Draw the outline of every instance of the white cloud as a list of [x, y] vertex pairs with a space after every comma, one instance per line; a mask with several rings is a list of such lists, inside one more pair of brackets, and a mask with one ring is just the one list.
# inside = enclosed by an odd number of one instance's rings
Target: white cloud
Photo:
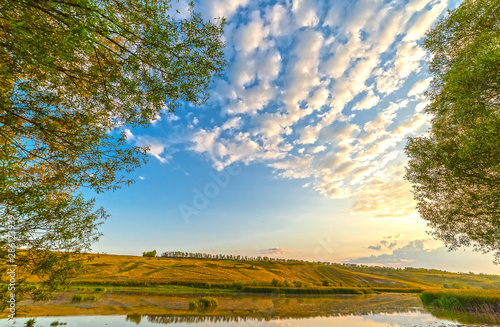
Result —
[[412, 12], [416, 12], [422, 10], [431, 0], [412, 0], [407, 4], [406, 9], [407, 11]]
[[423, 80], [422, 80], [414, 84], [414, 85], [410, 91], [408, 92], [408, 96], [419, 96], [427, 90], [433, 78], [431, 77], [428, 78]]
[[327, 104], [327, 101], [330, 95], [329, 91], [324, 87], [319, 87], [307, 101], [308, 107], [312, 108], [310, 109], [318, 110], [323, 106]]
[[180, 117], [175, 115], [176, 114], [170, 113], [172, 114], [167, 114], [167, 121], [170, 122], [176, 121], [180, 119]]
[[399, 109], [407, 104], [407, 101], [403, 101], [397, 104], [392, 103], [385, 109], [381, 112], [373, 119], [364, 125], [364, 130], [368, 132], [378, 131], [383, 130], [389, 126], [393, 121], [396, 116], [396, 114]]
[[265, 83], [269, 83], [276, 79], [280, 73], [281, 67], [281, 61], [282, 59], [280, 53], [274, 48], [268, 51], [263, 57], [258, 64], [257, 71], [257, 76], [259, 80]]
[[432, 25], [447, 6], [447, 1], [444, 0], [439, 2], [433, 7], [429, 10], [421, 14], [414, 23], [407, 33], [403, 40], [407, 42], [414, 41], [418, 40], [423, 37], [425, 33]]
[[271, 100], [276, 96], [277, 92], [276, 88], [268, 84], [260, 84], [253, 87], [240, 90], [238, 93], [239, 99], [236, 101], [228, 104], [224, 110], [227, 113], [233, 115], [238, 114], [255, 113], [258, 111], [263, 109], [268, 103]]
[[310, 30], [305, 30], [296, 36], [296, 43], [292, 52], [296, 57], [289, 62], [285, 78], [286, 84], [286, 92], [284, 101], [288, 104], [287, 109], [292, 112], [296, 111], [296, 104], [307, 97], [311, 88], [319, 84], [320, 80], [318, 74], [319, 54], [323, 44], [324, 39], [321, 33]]
[[215, 144], [217, 139], [220, 134], [220, 128], [216, 128], [212, 130], [207, 130], [201, 129], [194, 133], [191, 138], [191, 142], [194, 143], [190, 149], [197, 152], [213, 152]]
[[415, 203], [413, 195], [410, 191], [410, 184], [402, 178], [405, 172], [403, 164], [400, 164], [386, 169], [380, 173], [368, 179], [364, 184], [361, 190], [357, 192], [355, 201], [352, 208], [352, 213], [357, 214], [367, 214], [376, 217], [396, 217], [409, 216], [415, 212]]
[[262, 43], [264, 38], [266, 38], [269, 33], [268, 28], [264, 26], [263, 21], [260, 17], [259, 11], [254, 11], [250, 16], [252, 17], [250, 22], [246, 25], [243, 25], [238, 28], [233, 35], [233, 43], [237, 51], [242, 51], [243, 53], [247, 53], [253, 51], [259, 47]]
[[322, 145], [320, 146], [313, 147], [308, 150], [309, 153], [311, 153], [315, 154], [326, 150], [327, 148], [326, 146]]
[[430, 101], [425, 101], [418, 103], [415, 107], [415, 112], [423, 112], [425, 109], [430, 103]]
[[314, 144], [316, 141], [318, 137], [321, 130], [320, 131], [320, 126], [317, 126], [309, 125], [305, 127], [304, 127], [300, 133], [300, 137], [297, 141], [297, 143], [302, 144]]
[[374, 94], [373, 90], [369, 90], [364, 98], [355, 105], [352, 109], [355, 110], [364, 110], [369, 109], [375, 106], [379, 103], [380, 99], [379, 97]]
[[300, 157], [290, 156], [280, 161], [273, 163], [269, 164], [269, 166], [278, 170], [279, 172], [279, 176], [286, 178], [291, 178], [295, 179], [300, 178], [305, 178], [309, 177], [313, 174], [313, 170], [311, 168], [312, 160], [315, 158], [311, 155], [305, 154]]
[[270, 35], [276, 37], [284, 34], [286, 35], [291, 33], [292, 29], [291, 21], [291, 17], [290, 13], [284, 5], [277, 4], [270, 8], [268, 7], [264, 16], [265, 20], [269, 23], [269, 29]]
[[131, 133], [130, 129], [124, 129], [124, 131], [123, 131], [127, 139], [130, 140], [134, 138], [134, 136], [132, 132]]
[[416, 132], [423, 126], [427, 123], [429, 123], [429, 118], [426, 114], [417, 113], [407, 122], [399, 125], [394, 131], [393, 134], [396, 135], [400, 135], [404, 136], [409, 134], [413, 134]]
[[198, 4], [196, 6], [196, 10], [202, 12], [204, 15], [205, 19], [212, 19], [220, 17], [224, 17], [229, 20], [233, 14], [241, 7], [244, 7], [251, 1], [247, 0], [198, 0]]
[[222, 130], [231, 129], [236, 129], [240, 127], [241, 125], [241, 117], [233, 117], [224, 123], [221, 127]]
[[314, 2], [309, 0], [293, 0], [292, 8], [292, 12], [294, 15], [295, 20], [298, 27], [303, 27], [305, 26], [310, 27], [314, 27], [319, 23], [319, 19], [316, 13], [317, 9]]
[[[423, 28], [436, 19], [445, 7], [445, 2], [414, 0], [405, 3], [366, 0], [335, 2], [326, 7], [324, 3], [309, 1], [290, 0], [269, 5], [264, 3], [237, 2], [236, 9], [239, 4], [248, 5], [247, 12], [241, 12], [236, 19], [230, 22], [226, 34], [229, 48], [234, 49], [226, 80], [216, 82], [213, 102], [221, 106], [224, 120], [214, 123], [212, 127], [201, 126], [191, 133], [189, 148], [209, 159], [218, 170], [232, 163], [263, 163], [274, 169], [276, 174], [284, 178], [310, 178], [308, 185], [326, 196], [337, 198], [353, 197], [353, 212], [380, 217], [404, 216], [414, 212], [414, 202], [408, 186], [400, 174], [401, 153], [405, 136], [417, 133], [428, 123], [428, 117], [421, 112], [425, 102], [409, 106], [408, 96], [418, 101], [429, 80], [416, 82], [409, 92], [403, 86], [406, 80], [422, 69], [427, 53], [419, 44]], [[394, 93], [389, 104], [383, 102], [385, 96]], [[343, 109], [352, 104], [352, 112]]]
[[139, 136], [135, 138], [135, 142], [137, 146], [146, 146], [150, 149], [146, 152], [157, 159], [163, 164], [167, 163], [171, 159], [170, 155], [165, 153], [166, 148], [166, 144], [165, 144], [160, 140], [156, 138], [147, 136]]

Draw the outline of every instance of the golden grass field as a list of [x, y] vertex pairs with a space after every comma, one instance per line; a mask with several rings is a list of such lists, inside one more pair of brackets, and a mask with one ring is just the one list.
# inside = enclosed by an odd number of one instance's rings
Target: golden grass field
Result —
[[[153, 258], [120, 255], [90, 254], [83, 270], [72, 276], [70, 289], [63, 293], [56, 293], [51, 301], [33, 303], [28, 297], [19, 303], [19, 316], [108, 315], [112, 314], [143, 315], [192, 315], [188, 307], [189, 301], [207, 295], [215, 296], [220, 304], [215, 314], [229, 316], [233, 315], [266, 316], [294, 314], [303, 315], [309, 312], [322, 316], [323, 312], [338, 312], [345, 313], [362, 308], [368, 311], [380, 308], [386, 312], [401, 309], [401, 305], [409, 308], [422, 307], [422, 303], [416, 294], [401, 294], [425, 291], [435, 292], [452, 290], [451, 288], [473, 291], [480, 294], [486, 290], [500, 290], [500, 276], [468, 273], [452, 273], [441, 271], [409, 268], [403, 269], [333, 265], [305, 262], [247, 261], [180, 258]], [[314, 291], [338, 291], [357, 291], [358, 295], [336, 295], [316, 296]], [[299, 295], [292, 294], [283, 296], [283, 291], [299, 289], [304, 292]], [[253, 294], [247, 293], [256, 288], [267, 294]], [[281, 282], [281, 287], [271, 287], [273, 280]], [[301, 281], [301, 287], [293, 288], [296, 281]], [[359, 293], [384, 293], [380, 295], [371, 294], [359, 295]], [[74, 302], [75, 296], [84, 300]], [[498, 295], [500, 291], [490, 291]], [[0, 318], [4, 318], [4, 313], [0, 313]]]
[[384, 288], [443, 288], [500, 289], [500, 276], [490, 275], [465, 273], [459, 274], [434, 270], [416, 269], [392, 269], [377, 267], [345, 267], [341, 265], [325, 265], [314, 263], [259, 261], [214, 260], [206, 259], [176, 258], [149, 258], [134, 256], [91, 254], [93, 260], [85, 264], [85, 269], [74, 277], [73, 283], [85, 285], [95, 284], [102, 285], [138, 286], [175, 284], [196, 286], [205, 283], [215, 287], [222, 284], [241, 283], [245, 285], [270, 285], [273, 279], [292, 283], [299, 280], [307, 287], [321, 286], [326, 279], [330, 287], [361, 287]]

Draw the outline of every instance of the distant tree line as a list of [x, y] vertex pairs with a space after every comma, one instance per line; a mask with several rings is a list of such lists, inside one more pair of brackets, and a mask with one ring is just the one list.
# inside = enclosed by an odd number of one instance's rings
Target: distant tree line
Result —
[[277, 262], [284, 263], [307, 264], [314, 264], [340, 267], [338, 268], [346, 267], [353, 268], [360, 271], [381, 271], [389, 269], [392, 270], [402, 270], [414, 272], [429, 273], [448, 273], [448, 272], [436, 269], [417, 268], [409, 267], [384, 267], [350, 263], [341, 263], [318, 261], [312, 261], [293, 259], [276, 258], [265, 256], [246, 256], [242, 255], [220, 254], [197, 253], [178, 251], [168, 251], [162, 253], [159, 257], [168, 258], [183, 258], [196, 259], [219, 260], [226, 260], [250, 262]]

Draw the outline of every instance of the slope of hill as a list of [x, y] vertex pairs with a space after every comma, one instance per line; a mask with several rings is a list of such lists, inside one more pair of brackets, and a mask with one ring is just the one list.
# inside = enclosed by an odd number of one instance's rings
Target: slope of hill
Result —
[[218, 288], [225, 288], [235, 284], [242, 286], [269, 286], [274, 282], [274, 286], [294, 286], [295, 282], [304, 287], [326, 286], [335, 287], [407, 288], [444, 288], [500, 289], [500, 276], [493, 275], [461, 274], [432, 270], [408, 268], [404, 269], [396, 269], [376, 267], [365, 267], [335, 264], [328, 265], [308, 262], [250, 261], [180, 258], [149, 258], [133, 256], [109, 255], [91, 255], [94, 259], [85, 265], [84, 271], [75, 276], [74, 284], [118, 285], [127, 286], [168, 285], [177, 285]]

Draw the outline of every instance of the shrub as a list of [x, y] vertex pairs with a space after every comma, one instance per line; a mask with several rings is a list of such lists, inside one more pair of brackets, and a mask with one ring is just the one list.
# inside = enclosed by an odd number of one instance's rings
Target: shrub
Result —
[[302, 281], [294, 281], [294, 286], [298, 288], [302, 287], [303, 285]]
[[72, 302], [93, 301], [92, 302], [97, 300], [97, 295], [87, 294], [89, 295], [78, 294], [74, 294], [72, 298]]
[[244, 286], [245, 285], [241, 282], [233, 282], [231, 285], [233, 289], [241, 290]]
[[84, 298], [85, 301], [92, 301], [92, 302], [97, 300], [98, 296], [97, 298], [97, 295], [86, 295]]
[[27, 322], [26, 320], [25, 326], [28, 327], [33, 327], [35, 323], [36, 322], [34, 318], [29, 319]]
[[73, 302], [81, 302], [83, 300], [83, 296], [79, 294], [75, 294], [74, 296], [73, 294], [72, 301]]
[[276, 279], [273, 279], [271, 283], [272, 286], [275, 287], [283, 287], [283, 282], [280, 281]]
[[204, 311], [213, 310], [218, 307], [218, 302], [215, 298], [207, 296], [199, 299], [195, 300], [189, 302], [189, 309], [192, 310]]

